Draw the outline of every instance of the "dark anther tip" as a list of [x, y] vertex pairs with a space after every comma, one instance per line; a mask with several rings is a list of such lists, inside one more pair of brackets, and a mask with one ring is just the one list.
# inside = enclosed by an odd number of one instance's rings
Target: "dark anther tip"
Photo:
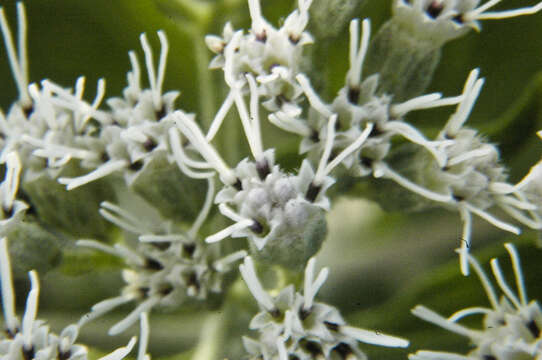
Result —
[[251, 231], [257, 234], [261, 234], [263, 231], [263, 227], [261, 223], [255, 220], [253, 220], [253, 224], [249, 227]]
[[239, 179], [237, 179], [235, 183], [234, 182], [233, 187], [239, 191], [241, 191], [243, 189], [241, 180]]
[[258, 175], [261, 180], [265, 180], [268, 174], [269, 176], [270, 172], [269, 164], [266, 159], [262, 160], [264, 161], [256, 162], [256, 169], [258, 173]]
[[349, 102], [353, 104], [357, 104], [359, 100], [360, 93], [360, 89], [357, 87], [349, 87], [347, 97]]
[[143, 144], [144, 149], [148, 152], [152, 151], [157, 145], [157, 143], [151, 138], [147, 138], [147, 139]]
[[314, 182], [310, 182], [312, 183], [310, 184], [305, 195], [305, 198], [310, 202], [314, 202], [316, 199], [318, 195], [321, 190], [321, 185], [315, 185]]
[[436, 0], [433, 0], [426, 10], [426, 12], [431, 18], [436, 19], [441, 13], [444, 8], [444, 4], [443, 3]]
[[133, 162], [129, 165], [129, 169], [133, 171], [138, 171], [142, 169], [143, 165], [144, 165], [142, 160], [138, 160], [138, 161]]

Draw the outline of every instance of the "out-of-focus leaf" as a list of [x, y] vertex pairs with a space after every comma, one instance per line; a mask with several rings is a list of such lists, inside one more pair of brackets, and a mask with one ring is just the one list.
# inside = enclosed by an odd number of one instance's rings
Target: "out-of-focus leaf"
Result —
[[64, 250], [63, 254], [63, 258], [58, 271], [67, 276], [78, 276], [92, 272], [107, 269], [109, 270], [114, 269], [121, 269], [124, 265], [123, 261], [119, 258], [112, 255], [97, 251], [90, 252], [79, 249], [72, 250]]
[[492, 141], [496, 141], [499, 145], [504, 161], [511, 166], [516, 179], [524, 175], [532, 165], [539, 161], [542, 154], [542, 141], [536, 136], [536, 132], [542, 128], [542, 72], [539, 72], [531, 81], [521, 94], [503, 115], [491, 123], [481, 127], [482, 133], [490, 135]]

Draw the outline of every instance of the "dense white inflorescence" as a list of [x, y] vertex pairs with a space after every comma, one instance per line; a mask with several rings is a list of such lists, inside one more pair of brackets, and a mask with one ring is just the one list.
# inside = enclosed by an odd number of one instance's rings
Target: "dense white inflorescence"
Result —
[[258, 331], [260, 336], [255, 340], [247, 337], [243, 338], [245, 347], [251, 359], [277, 359], [281, 360], [296, 359], [304, 360], [324, 358], [329, 359], [335, 354], [344, 359], [367, 359], [366, 355], [358, 348], [358, 342], [390, 347], [407, 347], [409, 342], [403, 339], [371, 331], [348, 326], [336, 308], [324, 303], [316, 302], [314, 298], [328, 277], [328, 268], [323, 268], [315, 279], [315, 259], [311, 258], [308, 262], [305, 271], [303, 293], [296, 292], [293, 284], [284, 288], [275, 296], [269, 295], [263, 288], [257, 277], [256, 270], [251, 257], [246, 257], [240, 268], [241, 274], [248, 288], [258, 303], [261, 310], [250, 322], [250, 329]]
[[[358, 342], [391, 347], [408, 347], [404, 339], [349, 326], [336, 307], [315, 301], [315, 296], [328, 277], [327, 267], [315, 275], [315, 257], [327, 234], [326, 213], [332, 208], [333, 185], [344, 176], [399, 187], [415, 197], [420, 209], [438, 206], [459, 213], [463, 224], [459, 267], [466, 276], [472, 266], [481, 280], [492, 308], [466, 308], [446, 319], [421, 305], [412, 310], [415, 315], [469, 338], [476, 348], [467, 355], [422, 351], [410, 356], [412, 360], [433, 360], [542, 358], [542, 314], [537, 301], [527, 302], [518, 256], [512, 245], [505, 245], [512, 259], [519, 297], [508, 286], [495, 259], [491, 267], [504, 296], [499, 300], [477, 261], [470, 254], [473, 214], [503, 230], [519, 235], [520, 228], [493, 215], [496, 207], [531, 229], [542, 230], [541, 164], [537, 164], [517, 185], [510, 184], [496, 145], [465, 124], [484, 83], [476, 69], [471, 72], [460, 96], [445, 97], [440, 93], [423, 94], [438, 63], [442, 45], [480, 27], [480, 20], [508, 18], [542, 11], [542, 3], [514, 10], [490, 11], [500, 0], [392, 0], [392, 17], [372, 40], [370, 20], [351, 20], [348, 65], [343, 85], [329, 102], [315, 89], [309, 47], [315, 40], [308, 30], [312, 0], [298, 0], [293, 11], [276, 28], [263, 17], [260, 0], [248, 0], [251, 25], [248, 31], [236, 30], [228, 21], [221, 36], [206, 35], [205, 44], [215, 55], [208, 67], [222, 70], [227, 94], [209, 127], [204, 130], [193, 115], [178, 109], [175, 104], [179, 91], [163, 91], [169, 44], [164, 31], [157, 31], [160, 47], [157, 65], [146, 34], [140, 36], [149, 86], [142, 85], [142, 69], [135, 52], [129, 51], [131, 67], [122, 96], [105, 99], [105, 80], [99, 79], [94, 100], [84, 100], [85, 78], [80, 76], [71, 89], [46, 79], [34, 84], [29, 80], [26, 19], [23, 3], [17, 3], [18, 33], [16, 46], [4, 12], [0, 7], [0, 28], [19, 97], [5, 114], [0, 110], [0, 161], [5, 173], [0, 189], [0, 236], [11, 236], [9, 231], [26, 222], [51, 229], [67, 243], [80, 233], [104, 236], [95, 240], [79, 239], [76, 244], [118, 257], [126, 264], [121, 273], [126, 284], [120, 294], [95, 304], [81, 320], [55, 336], [37, 316], [39, 288], [37, 272], [30, 271], [31, 288], [22, 321], [16, 316], [13, 284], [6, 237], [0, 240], [0, 270], [6, 335], [0, 339], [0, 360], [87, 360], [87, 347], [75, 343], [81, 326], [127, 303], [136, 302], [135, 309], [110, 328], [109, 335], [120, 334], [140, 319], [140, 342], [137, 360], [148, 360], [149, 312], [158, 307], [176, 310], [191, 302], [211, 304], [235, 280], [234, 265], [241, 260], [240, 274], [261, 309], [249, 324], [259, 335], [242, 339], [250, 360], [367, 359]], [[213, 143], [231, 109], [235, 110], [251, 153], [246, 158], [233, 160], [221, 153], [221, 145]], [[278, 159], [279, 145], [265, 146], [261, 118], [299, 138], [299, 167], [290, 170]], [[303, 292], [290, 285], [267, 293], [257, 275], [254, 260], [285, 270], [304, 271]], [[457, 105], [438, 135], [432, 140], [407, 119], [411, 112]], [[94, 224], [98, 213], [122, 232], [122, 238], [111, 239], [107, 226], [93, 232], [66, 228], [77, 222]], [[457, 323], [463, 316], [484, 314], [484, 330], [472, 330]], [[356, 7], [355, 2], [330, 2], [317, 8], [319, 21], [328, 21], [321, 9], [341, 5], [347, 13]], [[116, 350], [101, 360], [121, 360], [132, 350], [135, 338], [125, 347]], [[220, 241], [232, 237], [248, 240], [231, 250]], [[404, 167], [394, 157], [407, 147], [412, 151]], [[207, 182], [206, 196], [201, 196], [198, 185]], [[329, 42], [324, 23], [316, 27]], [[345, 22], [343, 18], [329, 33], [336, 32]], [[215, 192], [215, 175], [222, 184]], [[102, 188], [99, 196], [91, 186]], [[211, 215], [216, 204], [218, 217]]]

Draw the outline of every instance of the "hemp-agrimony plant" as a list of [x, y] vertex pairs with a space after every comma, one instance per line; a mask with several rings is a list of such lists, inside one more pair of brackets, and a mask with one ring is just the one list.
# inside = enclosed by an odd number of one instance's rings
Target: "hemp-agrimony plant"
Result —
[[[374, 33], [362, 6], [372, 1], [291, 0], [291, 11], [275, 23], [265, 18], [261, 0], [233, 1], [155, 0], [156, 14], [171, 20], [194, 42], [200, 108], [187, 110], [180, 105], [180, 90], [166, 91], [167, 65], [176, 61], [169, 52], [176, 45], [163, 30], [139, 36], [141, 50], [127, 53], [130, 65], [123, 93], [110, 96], [104, 79], [98, 79], [95, 97], [85, 96], [85, 76], [67, 87], [47, 78], [34, 83], [28, 68], [41, 66], [27, 51], [27, 26], [25, 4], [18, 2], [13, 20], [0, 6], [0, 25], [6, 58], [19, 95], [0, 116], [2, 182], [0, 186], [0, 267], [4, 329], [0, 339], [0, 360], [150, 359], [155, 358], [207, 360], [223, 358], [261, 360], [358, 359], [407, 356], [395, 348], [373, 354], [374, 346], [409, 349], [412, 360], [489, 360], [542, 359], [542, 312], [536, 299], [529, 302], [518, 250], [510, 241], [504, 246], [510, 257], [518, 295], [509, 285], [495, 257], [490, 265], [502, 295], [500, 299], [471, 249], [483, 248], [471, 240], [511, 233], [506, 239], [522, 245], [542, 229], [542, 161], [515, 182], [490, 134], [467, 123], [484, 85], [483, 68], [464, 69], [464, 88], [449, 96], [429, 90], [446, 44], [482, 29], [482, 22], [539, 13], [542, 3], [497, 10], [502, 0], [391, 0], [391, 17]], [[358, 205], [365, 198], [401, 214], [404, 224], [421, 220], [409, 214], [415, 210], [442, 224], [460, 222], [459, 239], [441, 246], [451, 255], [455, 246], [458, 256], [444, 282], [438, 270], [428, 270], [428, 280], [414, 281], [414, 297], [398, 294], [380, 309], [342, 311], [340, 297], [316, 298], [347, 250], [320, 255], [327, 244], [341, 241], [328, 230], [347, 212], [338, 205], [344, 198]], [[468, 307], [445, 318], [421, 304], [423, 293], [443, 295], [447, 303], [465, 304], [463, 282], [473, 269], [489, 299], [490, 307]], [[82, 279], [99, 279], [90, 295], [79, 293], [87, 280], [81, 280], [71, 291], [80, 302], [111, 281], [98, 275], [107, 272], [122, 275], [122, 286], [117, 282], [97, 300], [77, 308], [80, 313], [74, 318], [54, 294], [60, 283]], [[471, 340], [469, 348], [425, 334], [424, 338], [446, 348], [436, 351], [419, 350], [419, 329], [411, 314]], [[516, 123], [534, 133], [542, 126], [529, 119], [538, 100], [533, 95], [496, 125], [505, 144], [515, 135], [506, 133]], [[61, 328], [37, 317], [40, 289], [38, 273], [53, 278], [44, 285], [47, 314], [54, 312], [64, 320]], [[139, 323], [139, 332], [124, 346], [99, 350], [96, 339], [130, 332]], [[533, 291], [541, 291], [540, 249], [523, 251], [531, 262], [528, 273], [539, 280]], [[25, 272], [31, 280], [22, 318], [16, 315], [16, 298], [24, 297]], [[332, 75], [340, 58], [346, 59], [340, 82]], [[459, 323], [463, 318], [482, 314], [482, 325]], [[179, 340], [177, 346], [161, 347], [160, 335]], [[421, 244], [437, 236], [434, 231], [417, 234]], [[339, 56], [330, 50], [344, 39], [347, 45]], [[432, 128], [416, 123], [414, 116], [431, 119]], [[349, 277], [349, 288], [364, 280], [362, 274]], [[411, 271], [407, 267], [390, 271], [392, 277]], [[370, 240], [356, 232], [360, 249]], [[421, 250], [411, 257], [421, 263], [426, 256]], [[377, 211], [385, 226], [392, 217]], [[316, 257], [320, 263], [331, 262], [328, 267], [316, 270]], [[473, 224], [477, 218], [490, 225], [490, 229]], [[387, 244], [394, 249], [403, 239], [395, 239]], [[360, 210], [354, 215], [364, 220], [368, 214]], [[374, 288], [385, 288], [384, 275]], [[221, 26], [219, 34], [203, 35]], [[491, 254], [503, 254], [500, 245]], [[166, 323], [169, 335], [159, 330]], [[136, 355], [129, 355], [138, 340]], [[242, 18], [250, 23], [242, 29]]]

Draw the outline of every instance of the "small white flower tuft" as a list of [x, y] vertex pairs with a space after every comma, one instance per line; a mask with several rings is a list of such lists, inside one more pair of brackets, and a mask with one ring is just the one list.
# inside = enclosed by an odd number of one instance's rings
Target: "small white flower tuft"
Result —
[[422, 39], [438, 43], [442, 43], [462, 36], [469, 32], [471, 29], [480, 30], [480, 25], [479, 20], [496, 19], [501, 19], [533, 14], [542, 10], [542, 2], [527, 7], [510, 10], [498, 11], [488, 11], [503, 0], [490, 0], [480, 5], [480, 0], [394, 0], [393, 5], [393, 16], [417, 36]]
[[87, 360], [87, 347], [75, 343], [80, 327], [76, 325], [69, 325], [58, 335], [49, 332], [49, 328], [44, 321], [36, 319], [38, 308], [38, 301], [40, 288], [37, 274], [34, 270], [29, 272], [31, 288], [27, 298], [26, 307], [21, 322], [15, 312], [15, 293], [11, 273], [11, 266], [8, 249], [8, 241], [4, 237], [0, 241], [0, 273], [2, 296], [2, 301], [5, 323], [5, 335], [0, 336], [0, 358], [8, 360], [28, 360], [32, 359], [43, 360], [54, 360], [58, 359], [75, 360]]
[[407, 347], [409, 342], [403, 339], [376, 332], [348, 326], [336, 308], [326, 304], [313, 301], [314, 297], [327, 278], [328, 272], [327, 268], [322, 269], [315, 279], [315, 258], [310, 259], [305, 270], [304, 289], [302, 294], [295, 291], [292, 285], [281, 290], [279, 294], [273, 297], [264, 290], [257, 277], [255, 268], [251, 257], [246, 257], [243, 264], [239, 268], [248, 288], [258, 303], [262, 311], [253, 318], [250, 324], [250, 329], [259, 331], [258, 341], [245, 336], [244, 341], [245, 348], [252, 359], [262, 358], [266, 360], [273, 359], [284, 360], [293, 359], [331, 359], [335, 356], [345, 359], [367, 359], [366, 355], [358, 348], [358, 342], [390, 347]]
[[205, 204], [201, 212], [190, 229], [186, 232], [176, 229], [170, 222], [166, 222], [159, 218], [147, 224], [131, 213], [112, 203], [104, 202], [100, 213], [108, 220], [129, 233], [137, 236], [137, 247], [131, 247], [121, 244], [110, 246], [91, 240], [78, 240], [77, 245], [91, 248], [108, 253], [123, 259], [127, 266], [122, 273], [124, 281], [127, 283], [120, 296], [104, 300], [93, 306], [90, 313], [83, 317], [80, 322], [81, 325], [107, 313], [120, 305], [134, 301], [139, 303], [132, 312], [110, 329], [109, 333], [113, 336], [124, 331], [136, 321], [143, 312], [150, 312], [154, 307], [177, 308], [189, 300], [202, 301], [207, 300], [211, 293], [219, 293], [223, 291], [223, 282], [225, 274], [232, 270], [233, 264], [248, 254], [242, 250], [223, 256], [219, 246], [209, 246], [198, 238], [199, 229], [209, 214], [214, 196], [214, 181], [208, 180], [209, 186]]

